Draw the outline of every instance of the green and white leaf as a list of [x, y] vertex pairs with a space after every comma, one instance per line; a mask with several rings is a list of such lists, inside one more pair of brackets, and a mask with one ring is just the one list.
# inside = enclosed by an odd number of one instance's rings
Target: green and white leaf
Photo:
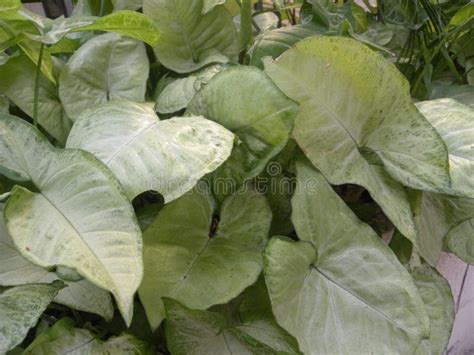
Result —
[[267, 56], [269, 56], [275, 59], [288, 49], [298, 42], [308, 37], [321, 33], [321, 29], [318, 29], [317, 27], [310, 24], [302, 24], [299, 25], [283, 27], [273, 30], [265, 32], [258, 36], [249, 51], [251, 57], [250, 64], [263, 69], [262, 59]]
[[[238, 139], [230, 157], [213, 175], [214, 181], [221, 181], [232, 184], [229, 188], [234, 190], [246, 180], [254, 177], [262, 171], [271, 158], [280, 152], [288, 141], [293, 125], [293, 119], [298, 109], [298, 105], [286, 97], [263, 72], [256, 68], [248, 67], [233, 67], [221, 72], [212, 79], [202, 90], [198, 92], [188, 106], [187, 114], [201, 115], [222, 125], [234, 133]], [[226, 195], [221, 190], [219, 194]]]
[[[0, 66], [0, 75], [2, 79], [0, 82], [0, 92], [6, 95], [14, 104], [31, 117], [33, 117], [34, 105], [34, 95], [36, 67], [26, 56], [13, 57], [5, 64]], [[43, 76], [40, 76], [38, 94], [38, 123], [52, 136], [63, 145], [72, 126], [72, 123], [64, 111], [62, 104], [59, 99], [57, 87]]]
[[365, 187], [396, 227], [416, 245], [416, 233], [407, 198], [402, 186], [391, 178], [389, 174], [406, 185], [421, 189], [443, 191], [449, 186], [448, 163], [446, 146], [437, 132], [421, 114], [411, 102], [408, 83], [393, 65], [367, 47], [351, 39], [321, 36], [303, 40], [287, 51], [276, 62], [268, 60], [265, 64], [265, 71], [285, 94], [300, 104], [300, 110], [295, 120], [294, 138], [308, 158], [332, 184], [356, 184]]
[[70, 58], [59, 79], [59, 96], [69, 117], [75, 121], [84, 110], [95, 107], [112, 99], [123, 98], [142, 103], [145, 99], [146, 83], [149, 72], [149, 64], [144, 44], [132, 39], [122, 37], [117, 34], [109, 33], [92, 38], [79, 48]]
[[[221, 314], [214, 312], [198, 310], [194, 310], [187, 308], [178, 302], [168, 298], [164, 299], [167, 318], [165, 325], [165, 333], [168, 346], [172, 354], [180, 355], [191, 354], [201, 355], [210, 354], [228, 355], [235, 354], [273, 354], [282, 353], [297, 354], [298, 350], [294, 348], [277, 338], [279, 334], [272, 334], [266, 329], [260, 331], [267, 332], [268, 338], [261, 342], [261, 339], [255, 338], [253, 333], [248, 333], [245, 327], [234, 326], [226, 321], [226, 320]], [[277, 336], [272, 339], [272, 335]]]
[[[114, 312], [111, 298], [109, 293], [93, 285], [84, 279], [73, 282], [63, 280], [55, 273], [34, 264], [22, 257], [20, 253], [16, 250], [4, 224], [3, 217], [1, 215], [0, 226], [0, 286], [15, 286], [33, 283], [49, 283], [60, 279], [64, 282], [66, 287], [60, 290], [54, 301], [78, 310], [97, 314], [103, 317], [107, 320], [111, 320]], [[0, 210], [3, 211], [3, 206], [2, 204]]]
[[4, 354], [22, 342], [31, 327], [35, 326], [40, 316], [51, 302], [62, 287], [62, 282], [50, 284], [33, 284], [14, 287], [6, 290], [0, 293], [0, 353]]
[[158, 27], [161, 37], [154, 49], [158, 59], [164, 66], [178, 73], [185, 73], [194, 71], [212, 63], [224, 63], [230, 61], [236, 61], [239, 51], [239, 40], [230, 15], [223, 6], [216, 6], [204, 14], [209, 7], [205, 0], [143, 0], [143, 13], [151, 19]]
[[451, 98], [456, 100], [463, 104], [468, 106], [474, 109], [474, 85], [454, 85], [438, 84], [434, 84], [432, 90], [430, 94], [430, 100], [441, 98]]
[[264, 273], [274, 313], [279, 324], [297, 339], [302, 352], [308, 354], [325, 353], [355, 353], [360, 354], [413, 353], [421, 341], [429, 336], [429, 320], [421, 297], [409, 274], [371, 228], [361, 222], [357, 218], [332, 189], [320, 173], [307, 163], [299, 162], [297, 166], [297, 192], [292, 199], [293, 211], [292, 219], [300, 241], [296, 242], [283, 237], [272, 238], [264, 254]]
[[93, 154], [109, 168], [120, 182], [130, 200], [145, 191], [154, 190], [163, 195], [165, 203], [175, 199], [191, 189], [201, 177], [219, 167], [230, 155], [233, 144], [233, 134], [218, 124], [202, 117], [177, 117], [160, 122], [150, 105], [140, 104], [125, 100], [113, 100], [103, 105], [83, 112], [75, 123], [67, 142], [67, 148], [80, 148]]
[[197, 189], [164, 207], [153, 224], [144, 233], [144, 252], [145, 274], [139, 290], [140, 298], [144, 306], [150, 323], [154, 330], [165, 317], [161, 296], [173, 298], [194, 309], [205, 309], [216, 304], [226, 303], [256, 281], [262, 269], [262, 259], [261, 254], [265, 246], [271, 221], [271, 212], [264, 196], [258, 194], [249, 187], [247, 191], [238, 193], [225, 200], [220, 211], [220, 218], [215, 235], [209, 235], [211, 228], [215, 228], [213, 218], [215, 203], [209, 194]]
[[142, 250], [141, 233], [132, 207], [122, 189], [109, 170], [89, 153], [79, 150], [59, 150], [52, 147], [34, 127], [16, 117], [3, 114], [0, 118], [0, 167], [12, 177], [16, 177], [33, 182], [40, 193], [32, 192], [20, 186], [15, 186], [4, 210], [5, 221], [16, 248], [27, 259], [41, 267], [65, 266], [75, 270], [82, 276], [94, 284], [111, 292], [115, 296], [119, 308], [126, 322], [130, 324], [133, 308], [133, 297], [142, 279]]
[[424, 354], [444, 354], [450, 337], [454, 321], [455, 312], [454, 307], [454, 302], [450, 287], [448, 283], [437, 271], [425, 264], [414, 269], [411, 274], [416, 285], [425, 304], [430, 321], [431, 334], [429, 339], [422, 340], [415, 354], [419, 355]]
[[[474, 199], [446, 195], [417, 191], [410, 191], [410, 199], [418, 232], [418, 240], [421, 250], [424, 250], [424, 258], [431, 266], [436, 266], [440, 254], [447, 236], [450, 235], [450, 243], [456, 253], [464, 259], [469, 255], [474, 256], [472, 249], [467, 248], [474, 239], [474, 226], [471, 225], [474, 218]], [[459, 225], [466, 221], [463, 227]], [[467, 222], [471, 219], [471, 223]], [[461, 229], [457, 229], [458, 225]]]
[[460, 223], [451, 229], [446, 236], [447, 245], [450, 251], [454, 253], [461, 259], [466, 262], [470, 264], [474, 264], [474, 210], [470, 218], [465, 220]]
[[224, 4], [227, 1], [225, 0], [203, 0], [203, 3], [202, 14], [205, 14], [212, 10], [212, 9], [218, 5]]
[[[227, 65], [216, 64], [203, 69], [186, 77], [174, 79], [165, 86], [158, 95], [156, 99], [156, 112], [164, 114], [173, 113], [185, 109], [196, 93], [200, 90], [219, 72], [227, 68]], [[171, 80], [167, 76], [165, 80]]]
[[445, 193], [450, 194], [459, 195], [474, 198], [474, 109], [460, 103], [453, 99], [438, 99], [436, 100], [426, 101], [415, 104], [419, 110], [440, 134], [447, 146], [449, 155], [449, 159], [451, 182], [451, 186]]
[[152, 354], [147, 344], [140, 340], [129, 334], [125, 334], [115, 337], [110, 338], [106, 341], [100, 340], [98, 336], [93, 334], [91, 331], [74, 327], [74, 321], [69, 318], [63, 318], [55, 324], [48, 330], [38, 336], [34, 340], [23, 353], [24, 355], [74, 354], [132, 354], [137, 355]]

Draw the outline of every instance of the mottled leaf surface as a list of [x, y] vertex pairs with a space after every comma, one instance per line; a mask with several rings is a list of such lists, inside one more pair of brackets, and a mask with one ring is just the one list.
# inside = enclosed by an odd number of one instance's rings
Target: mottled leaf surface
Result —
[[[230, 157], [213, 175], [214, 180], [234, 184], [231, 188], [237, 187], [246, 180], [254, 177], [263, 170], [268, 161], [283, 149], [289, 138], [293, 125], [293, 119], [298, 109], [298, 105], [286, 97], [271, 81], [263, 72], [255, 68], [247, 67], [234, 67], [226, 70], [215, 76], [202, 90], [198, 92], [188, 106], [187, 113], [201, 115], [222, 125], [234, 133], [238, 139]], [[222, 195], [222, 190], [216, 192]]]
[[209, 8], [208, 3], [204, 0], [143, 0], [143, 13], [152, 19], [159, 29], [161, 37], [154, 49], [158, 59], [164, 66], [178, 73], [185, 73], [197, 70], [211, 63], [222, 63], [236, 60], [239, 52], [239, 40], [231, 17], [223, 6], [217, 6], [206, 12]]
[[70, 58], [59, 79], [59, 96], [69, 117], [75, 121], [82, 112], [89, 108], [97, 106], [115, 98], [123, 98], [138, 102], [143, 102], [145, 98], [146, 82], [149, 72], [149, 64], [144, 44], [135, 40], [123, 37], [114, 33], [109, 33], [92, 38], [80, 47]]
[[177, 300], [191, 308], [205, 309], [213, 305], [227, 302], [236, 296], [248, 286], [255, 282], [262, 269], [262, 259], [261, 254], [265, 246], [271, 221], [271, 212], [264, 197], [251, 190], [239, 193], [226, 199], [221, 207], [219, 220], [213, 218], [215, 206], [212, 197], [208, 194], [195, 189], [192, 193], [187, 194], [163, 208], [155, 221], [144, 233], [144, 251], [145, 277], [138, 291], [152, 328], [156, 328], [165, 316], [161, 297], [169, 297]]
[[219, 167], [231, 153], [233, 142], [233, 134], [218, 124], [199, 116], [191, 117], [177, 117], [160, 122], [151, 106], [124, 100], [114, 100], [108, 103], [84, 112], [75, 123], [67, 142], [67, 148], [80, 148], [93, 154], [109, 167], [120, 182], [130, 200], [141, 193], [150, 190], [155, 190], [163, 195], [165, 203], [175, 199], [191, 189], [201, 177]]
[[121, 187], [107, 168], [90, 154], [80, 150], [60, 150], [53, 148], [41, 134], [31, 125], [13, 116], [2, 114], [0, 118], [0, 131], [2, 135], [0, 150], [0, 165], [4, 171], [13, 172], [25, 179], [32, 181], [40, 192], [36, 193], [19, 186], [15, 186], [4, 210], [5, 221], [16, 248], [26, 258], [35, 264], [46, 268], [61, 265], [76, 270], [79, 274], [98, 286], [112, 292], [127, 323], [131, 320], [133, 304], [133, 296], [141, 281], [142, 275], [142, 249], [141, 234], [133, 209]]
[[53, 284], [33, 284], [14, 287], [6, 290], [0, 293], [0, 353], [5, 353], [13, 348], [22, 342], [30, 328], [36, 324], [40, 316], [56, 295], [62, 286], [61, 282]]
[[[61, 278], [57, 274], [44, 268], [38, 266], [23, 257], [15, 248], [4, 223], [3, 216], [1, 216], [0, 225], [0, 286], [15, 286], [33, 283], [50, 283]], [[101, 289], [84, 279], [76, 281], [63, 281], [66, 287], [60, 290], [54, 301], [78, 310], [94, 313], [100, 315], [106, 319], [111, 321], [113, 314], [113, 307], [110, 295], [107, 291]], [[3, 204], [0, 209], [3, 213]]]
[[439, 99], [428, 101], [420, 102], [416, 104], [417, 108], [436, 129], [444, 140], [448, 148], [451, 182], [451, 187], [444, 192], [450, 194], [462, 195], [467, 197], [474, 198], [474, 109], [460, 103], [453, 99]]
[[297, 166], [297, 189], [293, 198], [293, 222], [300, 241], [296, 242], [282, 237], [271, 238], [264, 255], [265, 263], [264, 267], [265, 277], [274, 313], [279, 324], [297, 339], [301, 350], [307, 354], [324, 353], [410, 353], [416, 349], [421, 340], [429, 336], [429, 322], [423, 302], [410, 276], [391, 251], [379, 238], [371, 228], [359, 221], [333, 190], [320, 173], [307, 163], [299, 162]]
[[398, 229], [416, 244], [416, 234], [406, 195], [402, 187], [392, 177], [406, 185], [421, 189], [441, 191], [449, 185], [448, 163], [446, 146], [436, 131], [411, 102], [408, 83], [393, 65], [364, 45], [350, 39], [335, 37], [314, 37], [302, 41], [286, 52], [276, 61], [268, 61], [265, 65], [265, 71], [285, 94], [300, 104], [300, 110], [295, 120], [294, 137], [306, 155], [332, 184], [353, 184], [364, 186]]
[[425, 304], [430, 321], [430, 326], [431, 332], [429, 338], [422, 341], [416, 352], [417, 355], [426, 354], [444, 354], [450, 337], [455, 315], [454, 308], [454, 302], [450, 287], [448, 283], [436, 270], [425, 264], [414, 269], [411, 274], [416, 285]]

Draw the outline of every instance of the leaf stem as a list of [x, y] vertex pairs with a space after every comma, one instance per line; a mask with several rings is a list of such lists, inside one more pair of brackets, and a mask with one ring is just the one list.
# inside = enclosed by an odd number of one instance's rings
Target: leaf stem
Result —
[[36, 68], [35, 79], [34, 95], [33, 110], [33, 122], [35, 127], [39, 126], [38, 125], [38, 103], [39, 89], [39, 85], [41, 69], [42, 62], [44, 49], [44, 43], [41, 44], [41, 45]]

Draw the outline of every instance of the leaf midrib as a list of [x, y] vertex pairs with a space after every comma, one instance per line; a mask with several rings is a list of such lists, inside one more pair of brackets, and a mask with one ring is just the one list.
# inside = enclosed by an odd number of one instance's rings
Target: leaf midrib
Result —
[[423, 339], [423, 336], [412, 331], [413, 330], [406, 329], [400, 325], [383, 312], [378, 309], [374, 307], [362, 298], [357, 295], [345, 287], [341, 285], [331, 278], [318, 267], [314, 264], [310, 265], [310, 269], [313, 269], [331, 284], [335, 285], [335, 286], [351, 296], [363, 304], [386, 320], [397, 328], [401, 330], [410, 335], [415, 336], [418, 338]]

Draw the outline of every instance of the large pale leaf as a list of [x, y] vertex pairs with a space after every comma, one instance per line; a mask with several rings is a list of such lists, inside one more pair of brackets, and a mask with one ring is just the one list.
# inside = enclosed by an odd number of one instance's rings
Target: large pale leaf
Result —
[[80, 150], [60, 150], [53, 148], [34, 127], [16, 117], [3, 114], [0, 118], [0, 130], [2, 138], [0, 142], [0, 165], [5, 172], [33, 182], [40, 193], [35, 193], [19, 186], [15, 186], [7, 202], [4, 212], [6, 224], [15, 246], [25, 258], [42, 267], [50, 267], [60, 265], [71, 268], [96, 285], [112, 292], [127, 323], [131, 320], [133, 304], [133, 296], [141, 281], [142, 275], [142, 251], [141, 234], [131, 205], [119, 184], [105, 166], [88, 153]]
[[202, 117], [177, 117], [160, 122], [151, 106], [124, 100], [114, 100], [99, 107], [85, 111], [75, 123], [67, 142], [67, 147], [83, 149], [92, 153], [109, 167], [120, 182], [130, 200], [144, 191], [155, 190], [163, 195], [166, 203], [180, 196], [192, 188], [201, 177], [214, 170], [224, 162], [231, 153], [233, 142], [233, 134], [218, 124]]
[[124, 334], [117, 337], [110, 338], [106, 341], [102, 341], [90, 331], [85, 329], [75, 328], [73, 320], [65, 317], [45, 332], [39, 335], [25, 350], [23, 354], [45, 355], [56, 354], [132, 354], [137, 355], [152, 354], [148, 346], [140, 340], [129, 334]]
[[123, 98], [139, 102], [143, 102], [145, 98], [146, 84], [149, 71], [149, 64], [144, 44], [132, 39], [122, 37], [117, 34], [109, 33], [92, 38], [79, 48], [70, 58], [59, 79], [59, 96], [69, 117], [74, 121], [85, 110], [115, 98]]
[[[34, 103], [34, 95], [36, 67], [26, 56], [12, 58], [5, 64], [0, 66], [0, 75], [2, 79], [0, 82], [0, 92], [6, 95], [14, 104], [31, 117], [33, 117]], [[42, 75], [39, 80], [38, 103], [38, 123], [50, 134], [62, 144], [64, 144], [72, 124], [64, 111], [58, 95], [57, 87]]]
[[[158, 113], [173, 113], [185, 109], [196, 93], [200, 90], [218, 73], [226, 68], [226, 65], [217, 64], [204, 68], [197, 72], [185, 77], [173, 80], [166, 85], [157, 96], [156, 101], [156, 109]], [[167, 76], [166, 80], [171, 80]]]
[[451, 188], [445, 192], [452, 194], [460, 194], [464, 196], [474, 198], [474, 109], [464, 105], [453, 99], [440, 99], [428, 101], [420, 102], [416, 104], [417, 108], [436, 129], [440, 133], [446, 144], [448, 149], [451, 180]]
[[231, 60], [236, 60], [239, 52], [239, 41], [230, 15], [223, 6], [217, 6], [205, 14], [201, 14], [209, 8], [204, 6], [205, 0], [143, 0], [143, 12], [155, 22], [160, 32], [161, 37], [154, 49], [159, 61], [171, 70], [181, 73], [190, 72], [199, 69], [208, 64], [218, 62], [222, 63]]
[[[34, 264], [22, 257], [20, 253], [16, 250], [4, 224], [3, 215], [0, 218], [0, 286], [15, 286], [32, 283], [50, 283], [61, 278], [57, 274]], [[54, 301], [78, 310], [94, 313], [102, 316], [107, 320], [111, 320], [113, 315], [113, 307], [111, 298], [109, 293], [93, 285], [84, 279], [74, 281], [64, 281], [66, 287], [60, 290]], [[3, 204], [0, 209], [3, 211]]]
[[449, 284], [438, 272], [425, 264], [415, 268], [411, 273], [414, 281], [426, 306], [427, 311], [430, 321], [430, 330], [431, 328], [430, 338], [422, 341], [416, 352], [417, 355], [426, 354], [444, 354], [450, 337], [454, 319], [454, 303]]
[[178, 302], [167, 298], [165, 303], [167, 318], [165, 328], [165, 332], [167, 340], [167, 344], [172, 354], [177, 355], [194, 354], [198, 355], [215, 354], [223, 355], [240, 354], [269, 354], [284, 353], [295, 354], [299, 352], [289, 344], [285, 344], [281, 341], [272, 339], [271, 335], [266, 339], [262, 340], [254, 337], [254, 334], [248, 332], [244, 326], [232, 326], [223, 316], [218, 313], [207, 311], [189, 309], [185, 307]]
[[300, 110], [295, 120], [294, 137], [306, 155], [332, 184], [352, 183], [365, 187], [400, 231], [416, 244], [416, 233], [404, 189], [386, 173], [387, 172], [406, 185], [418, 188], [438, 191], [449, 187], [447, 151], [441, 137], [411, 102], [408, 83], [394, 66], [367, 47], [353, 40], [336, 37], [317, 37], [303, 40], [287, 51], [276, 61], [266, 61], [265, 70], [285, 94], [300, 104]]
[[33, 284], [14, 287], [0, 293], [0, 354], [4, 354], [22, 342], [30, 328], [34, 326], [45, 309], [52, 301], [62, 286], [61, 282], [51, 284]]
[[[198, 92], [188, 106], [187, 113], [202, 115], [222, 125], [233, 132], [237, 136], [238, 140], [228, 160], [213, 175], [216, 182], [234, 183], [237, 187], [246, 180], [254, 177], [262, 171], [269, 160], [283, 149], [287, 142], [293, 126], [293, 119], [298, 109], [297, 104], [287, 98], [271, 81], [263, 72], [255, 68], [247, 67], [234, 67], [226, 70], [215, 76], [202, 90]], [[223, 191], [215, 191], [221, 195]]]
[[155, 221], [144, 233], [144, 252], [145, 274], [139, 293], [152, 328], [156, 328], [165, 316], [161, 297], [169, 297], [177, 300], [191, 308], [205, 309], [213, 305], [227, 302], [239, 294], [243, 289], [256, 281], [262, 269], [262, 260], [261, 253], [265, 246], [271, 220], [271, 213], [264, 196], [258, 194], [249, 188], [246, 192], [241, 192], [225, 200], [221, 208], [219, 221], [213, 220], [214, 202], [209, 194], [195, 190], [163, 208]]
[[456, 100], [474, 109], [474, 85], [454, 85], [438, 84], [434, 84], [432, 90], [430, 94], [430, 99], [447, 98], [451, 98]]
[[278, 237], [271, 239], [264, 255], [265, 262], [264, 271], [274, 314], [279, 324], [298, 339], [301, 351], [308, 354], [351, 353], [362, 354], [413, 353], [421, 340], [429, 336], [429, 322], [423, 302], [410, 276], [391, 251], [368, 226], [359, 221], [320, 174], [307, 163], [299, 162], [297, 166], [297, 189], [292, 201], [293, 209], [292, 219], [300, 241], [296, 242], [286, 238]]

